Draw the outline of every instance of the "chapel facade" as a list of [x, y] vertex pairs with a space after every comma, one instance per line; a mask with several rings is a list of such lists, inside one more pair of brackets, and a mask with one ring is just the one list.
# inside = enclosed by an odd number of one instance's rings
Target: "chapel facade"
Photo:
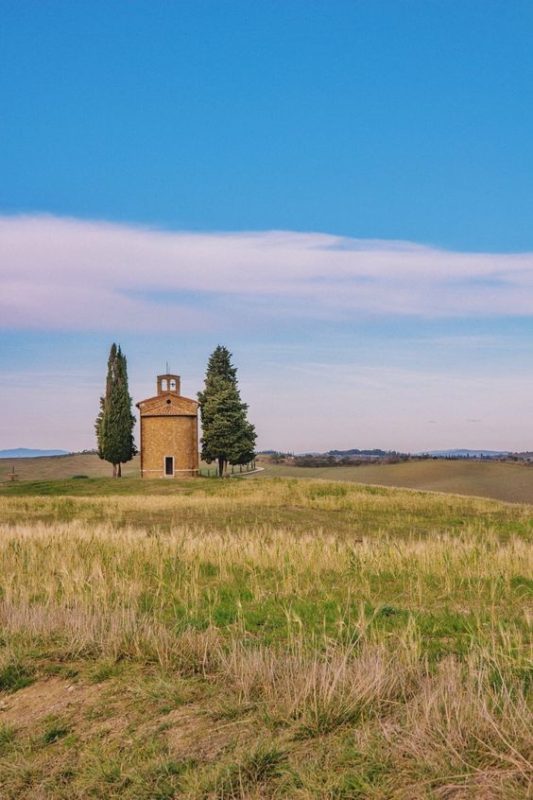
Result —
[[198, 444], [198, 403], [194, 400], [180, 395], [180, 376], [171, 374], [157, 376], [157, 394], [136, 404], [140, 414], [140, 446], [141, 478], [187, 478], [197, 476], [199, 467]]

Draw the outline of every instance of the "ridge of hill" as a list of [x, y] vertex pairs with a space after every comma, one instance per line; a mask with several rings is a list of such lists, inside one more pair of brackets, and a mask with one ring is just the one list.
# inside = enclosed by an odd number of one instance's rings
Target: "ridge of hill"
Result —
[[0, 459], [9, 458], [27, 458], [48, 457], [68, 455], [69, 451], [57, 449], [50, 449], [48, 450], [44, 449], [22, 448], [15, 448], [11, 449], [6, 449], [0, 450]]

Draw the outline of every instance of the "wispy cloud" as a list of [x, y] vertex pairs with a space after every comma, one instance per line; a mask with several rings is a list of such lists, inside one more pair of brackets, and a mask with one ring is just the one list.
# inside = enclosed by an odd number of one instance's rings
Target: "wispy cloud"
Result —
[[409, 242], [351, 239], [326, 234], [279, 231], [231, 233], [203, 233], [175, 232], [102, 222], [44, 216], [0, 216], [0, 325], [4, 328], [51, 330], [134, 330], [138, 331], [197, 330], [220, 325], [221, 312], [235, 312], [260, 321], [299, 318], [342, 320], [354, 315], [390, 315], [430, 317], [533, 314], [533, 253], [503, 254], [450, 252]]

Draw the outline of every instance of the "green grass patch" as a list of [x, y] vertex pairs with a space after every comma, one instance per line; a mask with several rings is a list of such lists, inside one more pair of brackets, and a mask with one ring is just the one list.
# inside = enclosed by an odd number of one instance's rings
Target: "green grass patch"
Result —
[[25, 664], [18, 661], [11, 661], [4, 665], [0, 670], [0, 691], [12, 693], [30, 685], [34, 680], [34, 673], [32, 669]]
[[60, 719], [54, 718], [47, 719], [46, 727], [42, 735], [42, 740], [45, 745], [53, 744], [68, 735], [72, 729], [67, 723]]

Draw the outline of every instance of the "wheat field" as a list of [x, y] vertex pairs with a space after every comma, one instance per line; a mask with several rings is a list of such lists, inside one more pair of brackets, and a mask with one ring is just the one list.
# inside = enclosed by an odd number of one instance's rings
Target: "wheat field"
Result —
[[257, 481], [190, 481], [161, 496], [110, 491], [106, 496], [0, 496], [0, 797], [10, 798], [191, 798], [298, 798], [510, 799], [531, 797], [531, 624], [533, 575], [531, 507], [453, 496], [319, 481], [276, 479]]

